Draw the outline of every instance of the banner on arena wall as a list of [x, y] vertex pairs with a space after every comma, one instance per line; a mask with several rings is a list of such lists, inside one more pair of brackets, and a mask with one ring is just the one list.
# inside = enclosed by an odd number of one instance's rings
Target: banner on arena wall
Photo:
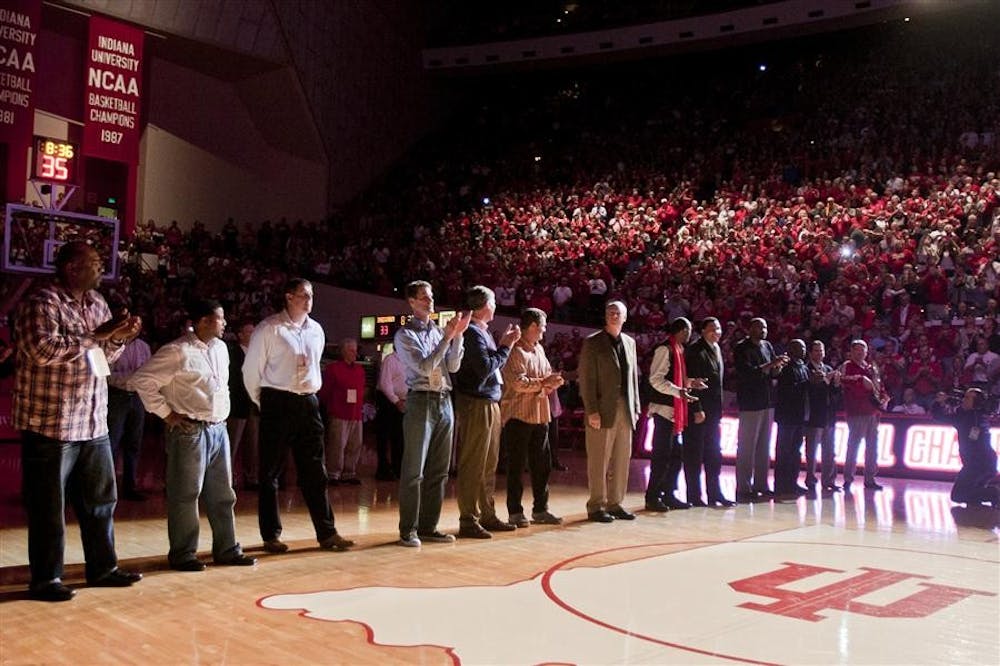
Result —
[[85, 112], [83, 138], [83, 153], [87, 156], [133, 164], [137, 163], [141, 131], [139, 119], [141, 102], [144, 30], [98, 16], [91, 16], [89, 24], [88, 50], [85, 60]]
[[20, 199], [24, 194], [28, 148], [31, 144], [33, 134], [36, 81], [36, 60], [41, 17], [41, 0], [5, 0], [0, 8], [0, 141], [7, 144], [7, 169], [8, 179], [7, 188], [9, 199]]

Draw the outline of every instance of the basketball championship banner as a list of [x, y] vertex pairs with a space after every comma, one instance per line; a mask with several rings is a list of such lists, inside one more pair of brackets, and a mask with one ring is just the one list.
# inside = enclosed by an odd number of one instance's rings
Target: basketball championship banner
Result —
[[137, 163], [141, 130], [139, 120], [141, 96], [144, 30], [97, 16], [91, 16], [89, 24], [89, 36], [86, 63], [85, 110], [83, 138], [83, 153], [88, 156], [133, 164]]
[[25, 171], [28, 149], [32, 141], [34, 125], [36, 55], [41, 16], [41, 0], [5, 0], [0, 8], [0, 141], [8, 145], [7, 160], [7, 192], [9, 198], [15, 200], [23, 197], [25, 189]]

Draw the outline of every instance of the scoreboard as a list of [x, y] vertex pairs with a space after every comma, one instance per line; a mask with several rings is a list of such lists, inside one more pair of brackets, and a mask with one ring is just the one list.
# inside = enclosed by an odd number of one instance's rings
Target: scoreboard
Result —
[[[406, 324], [413, 314], [389, 314], [387, 315], [366, 315], [361, 317], [360, 326], [360, 339], [378, 342], [387, 342], [392, 341], [397, 330]], [[444, 326], [457, 312], [452, 310], [431, 313], [430, 318], [440, 326]]]
[[32, 163], [31, 179], [62, 184], [77, 184], [77, 166], [79, 151], [79, 145], [68, 141], [35, 135], [33, 140], [34, 156]]

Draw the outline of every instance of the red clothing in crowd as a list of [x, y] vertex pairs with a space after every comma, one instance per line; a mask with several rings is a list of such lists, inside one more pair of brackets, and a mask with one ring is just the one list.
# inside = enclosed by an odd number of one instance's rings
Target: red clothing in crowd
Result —
[[847, 417], [876, 414], [879, 410], [872, 398], [874, 394], [871, 388], [866, 386], [863, 380], [850, 378], [855, 377], [867, 377], [871, 380], [875, 376], [871, 365], [866, 363], [862, 366], [848, 360], [843, 367], [843, 395], [844, 407]]
[[349, 364], [341, 360], [328, 363], [323, 372], [322, 378], [323, 384], [319, 396], [321, 403], [325, 405], [331, 417], [343, 420], [349, 420], [358, 421], [362, 420], [362, 409], [365, 386], [365, 374], [363, 366], [357, 363]]

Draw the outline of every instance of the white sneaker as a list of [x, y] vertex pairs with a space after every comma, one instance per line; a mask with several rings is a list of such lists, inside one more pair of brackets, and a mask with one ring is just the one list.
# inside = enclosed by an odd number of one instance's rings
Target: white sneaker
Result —
[[421, 540], [414, 534], [412, 533], [408, 535], [401, 536], [399, 541], [397, 543], [398, 545], [406, 547], [421, 547]]

